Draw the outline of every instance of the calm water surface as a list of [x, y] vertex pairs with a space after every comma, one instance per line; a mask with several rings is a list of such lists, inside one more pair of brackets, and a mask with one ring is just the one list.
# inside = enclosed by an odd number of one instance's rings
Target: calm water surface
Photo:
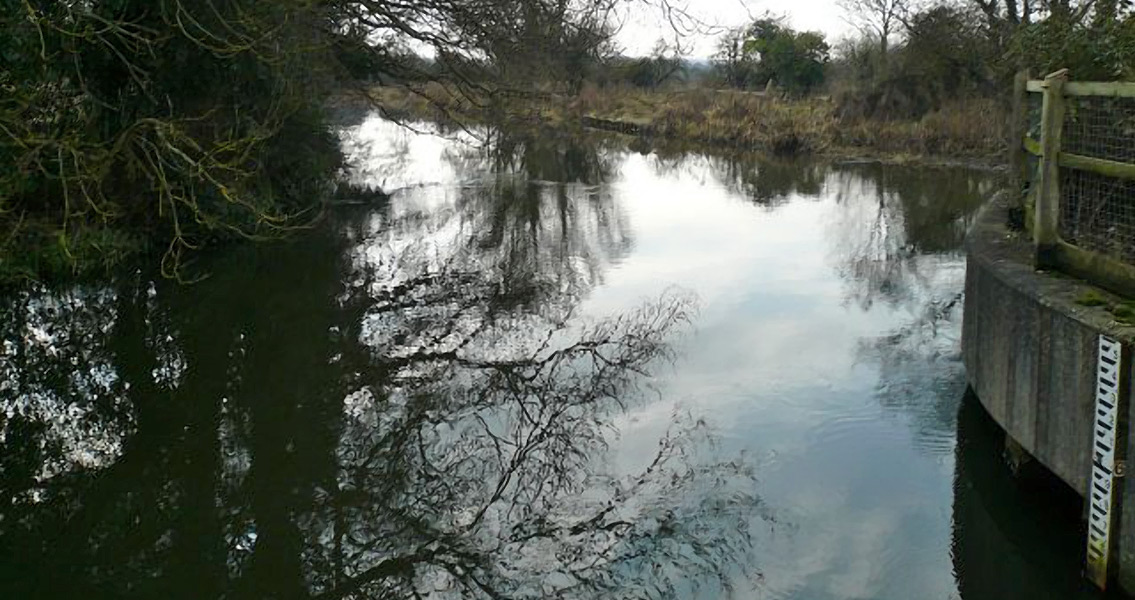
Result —
[[973, 213], [994, 188], [990, 174], [962, 169], [788, 162], [634, 150], [610, 141], [562, 139], [544, 134], [418, 135], [372, 117], [342, 132], [353, 182], [395, 191], [387, 203], [342, 205], [325, 226], [293, 242], [230, 249], [194, 267], [210, 277], [188, 289], [140, 271], [107, 284], [20, 291], [0, 303], [0, 598], [724, 598], [843, 599], [1092, 597], [1079, 580], [1078, 502], [1056, 485], [1012, 479], [999, 459], [1001, 434], [966, 391], [959, 350], [965, 264], [960, 245]]

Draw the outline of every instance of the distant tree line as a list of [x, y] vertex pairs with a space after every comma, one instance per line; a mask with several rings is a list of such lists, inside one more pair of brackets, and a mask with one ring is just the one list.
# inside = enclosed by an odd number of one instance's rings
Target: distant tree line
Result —
[[1135, 22], [1131, 3], [1117, 0], [841, 0], [840, 6], [857, 33], [831, 47], [820, 33], [793, 31], [784, 19], [766, 15], [746, 26], [732, 29], [721, 35], [713, 64], [719, 85], [742, 89], [761, 89], [771, 82], [795, 95], [823, 90], [834, 95], [843, 114], [879, 118], [914, 118], [957, 98], [1003, 96], [1015, 71], [1030, 70], [1035, 77], [1067, 66], [1078, 80], [1135, 78]]

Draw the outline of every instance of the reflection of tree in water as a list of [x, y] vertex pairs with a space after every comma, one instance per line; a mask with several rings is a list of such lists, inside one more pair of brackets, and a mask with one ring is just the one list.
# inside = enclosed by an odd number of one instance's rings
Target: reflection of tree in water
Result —
[[450, 157], [461, 155], [473, 155], [466, 149], [478, 147], [478, 138], [473, 132], [461, 131], [450, 132], [431, 124], [412, 124], [404, 127], [372, 114], [356, 125], [342, 129], [339, 135], [345, 162], [349, 167], [344, 178], [352, 186], [381, 190], [390, 193], [405, 187], [450, 183], [457, 177], [472, 178], [486, 171], [486, 166], [480, 161], [467, 163], [453, 162]]
[[108, 291], [77, 288], [57, 295], [38, 288], [19, 293], [0, 308], [0, 328], [14, 334], [6, 336], [0, 349], [0, 440], [7, 450], [0, 454], [1, 486], [23, 489], [36, 496], [34, 482], [60, 476], [83, 468], [100, 468], [113, 461], [134, 424], [110, 356], [101, 351], [99, 341], [114, 325], [114, 295]]
[[[358, 263], [383, 261], [384, 275], [373, 279], [383, 285], [398, 281], [402, 271], [417, 272], [443, 269], [452, 273], [463, 273], [479, 281], [482, 287], [495, 287], [492, 309], [501, 302], [538, 304], [550, 298], [576, 299], [600, 281], [607, 265], [628, 255], [634, 243], [626, 217], [607, 189], [581, 182], [603, 181], [612, 168], [596, 149], [572, 141], [495, 137], [498, 143], [486, 151], [500, 174], [484, 185], [430, 189], [404, 198], [384, 214], [378, 213], [356, 236], [370, 236], [370, 242], [355, 258]], [[573, 183], [553, 183], [543, 179], [551, 175]], [[556, 168], [545, 165], [562, 159], [569, 161]]]
[[965, 265], [960, 254], [967, 224], [988, 190], [989, 177], [962, 171], [893, 169], [877, 165], [859, 165], [836, 174], [838, 217], [832, 224], [837, 264], [847, 286], [848, 300], [866, 311], [879, 302], [892, 309], [902, 310], [910, 318], [886, 335], [861, 341], [859, 359], [880, 365], [879, 396], [884, 405], [912, 416], [919, 443], [934, 451], [945, 451], [952, 444], [954, 419], [964, 386], [959, 353]]
[[835, 174], [838, 207], [836, 211], [832, 237], [840, 275], [846, 281], [848, 301], [867, 309], [880, 300], [893, 307], [911, 300], [911, 285], [923, 276], [915, 267], [916, 253], [907, 243], [902, 202], [898, 196], [886, 188], [881, 179], [870, 179], [853, 172]]
[[666, 152], [661, 150], [654, 153], [653, 167], [660, 176], [669, 176], [679, 173], [691, 179], [704, 179], [708, 176], [730, 191], [747, 199], [758, 205], [772, 208], [784, 205], [798, 195], [809, 197], [819, 196], [824, 184], [827, 169], [824, 165], [805, 160], [784, 160], [760, 155], [739, 153], [720, 155], [702, 155], [683, 152]]
[[[733, 465], [697, 466], [691, 430], [666, 436], [646, 473], [638, 477], [615, 479], [590, 472], [612, 415], [654, 361], [668, 354], [664, 341], [670, 330], [688, 318], [688, 302], [668, 297], [635, 313], [570, 332], [542, 318], [516, 316], [489, 324], [480, 316], [462, 333], [445, 324], [402, 312], [419, 334], [408, 347], [373, 338], [376, 363], [390, 374], [348, 396], [347, 416], [338, 450], [340, 481], [312, 522], [314, 536], [330, 539], [322, 564], [345, 564], [345, 569], [327, 569], [315, 582], [330, 597], [342, 597], [361, 589], [367, 597], [407, 596], [426, 592], [495, 597], [593, 596], [604, 590], [632, 597], [671, 592], [685, 581], [729, 576], [730, 558], [745, 555], [747, 538], [736, 535], [735, 522], [753, 501], [745, 495], [752, 483], [743, 467]], [[714, 520], [698, 519], [708, 512]]]
[[927, 256], [958, 253], [973, 213], [991, 190], [990, 176], [959, 169], [906, 169], [874, 164], [839, 166], [831, 175], [831, 184], [836, 191], [837, 208], [834, 220], [828, 224], [837, 268], [847, 284], [847, 300], [865, 309], [880, 301], [891, 307], [908, 306], [919, 299], [919, 289], [926, 289], [938, 276], [936, 272], [940, 261], [926, 260]]
[[[350, 416], [339, 452], [345, 472], [339, 486], [356, 502], [344, 508], [364, 530], [339, 529], [348, 555], [382, 558], [352, 579], [331, 573], [323, 585], [349, 591], [364, 584], [372, 573], [387, 573], [368, 588], [373, 595], [490, 590], [506, 598], [596, 594], [605, 589], [630, 597], [670, 591], [688, 582], [725, 577], [745, 551], [747, 536], [737, 534], [734, 518], [753, 506], [750, 477], [743, 465], [696, 466], [689, 431], [666, 437], [645, 476], [621, 480], [589, 472], [612, 418], [654, 362], [667, 357], [667, 333], [689, 318], [689, 299], [671, 295], [623, 317], [582, 327], [566, 317], [610, 257], [611, 228], [620, 225], [606, 198], [580, 186], [536, 187], [509, 178], [493, 194], [464, 190], [451, 213], [422, 228], [431, 234], [406, 247], [398, 224], [361, 234], [353, 254], [357, 287], [368, 297], [360, 335], [377, 367], [358, 370], [385, 374], [349, 395]], [[413, 491], [412, 498], [386, 492], [388, 484], [410, 479], [399, 488]], [[707, 521], [694, 516], [708, 510], [718, 516]], [[511, 185], [534, 194], [510, 195]], [[383, 514], [387, 527], [371, 526]]]
[[495, 173], [523, 173], [529, 180], [540, 182], [579, 183], [589, 185], [598, 185], [610, 181], [615, 171], [614, 155], [600, 139], [591, 139], [550, 130], [535, 130], [511, 132], [496, 129], [487, 132], [485, 142], [480, 148], [481, 155], [488, 158]]
[[346, 160], [350, 167], [345, 179], [353, 185], [392, 192], [405, 187], [442, 184], [449, 185], [473, 181], [491, 181], [501, 175], [518, 175], [532, 182], [597, 185], [611, 180], [615, 167], [613, 145], [600, 138], [591, 138], [543, 129], [524, 129], [512, 131], [490, 128], [472, 129], [450, 129], [431, 123], [412, 123], [404, 127], [372, 115], [359, 124], [343, 130], [340, 136]]
[[715, 172], [720, 173], [723, 184], [759, 205], [774, 207], [785, 203], [797, 195], [812, 197], [820, 195], [824, 183], [826, 168], [820, 165], [804, 161], [779, 160], [745, 155], [734, 157], [716, 158]]
[[[487, 597], [660, 597], [747, 573], [747, 521], [755, 509], [752, 476], [745, 464], [709, 461], [706, 428], [695, 419], [678, 420], [645, 471], [629, 478], [604, 473], [602, 454], [615, 417], [658, 364], [671, 358], [668, 340], [691, 318], [692, 302], [679, 294], [666, 295], [626, 314], [590, 323], [571, 317], [572, 308], [628, 244], [624, 222], [608, 197], [584, 185], [535, 184], [510, 175], [491, 193], [471, 187], [451, 192], [425, 190], [286, 246], [249, 247], [217, 259], [210, 279], [188, 290], [123, 281], [112, 291], [73, 296], [38, 291], [13, 300], [4, 322], [4, 373], [20, 384], [0, 387], [3, 421], [0, 523], [0, 597], [117, 597], [254, 598]], [[37, 303], [63, 307], [36, 319], [24, 318]], [[40, 388], [49, 399], [13, 418]], [[34, 327], [48, 328], [53, 342], [41, 345]]]
[[947, 451], [953, 443], [954, 425], [958, 402], [966, 386], [960, 359], [960, 325], [962, 309], [961, 281], [952, 275], [927, 283], [928, 289], [920, 290], [914, 312], [906, 322], [884, 336], [860, 340], [858, 360], [879, 365], [879, 381], [876, 395], [884, 407], [911, 417], [917, 443], [925, 449], [937, 453]]

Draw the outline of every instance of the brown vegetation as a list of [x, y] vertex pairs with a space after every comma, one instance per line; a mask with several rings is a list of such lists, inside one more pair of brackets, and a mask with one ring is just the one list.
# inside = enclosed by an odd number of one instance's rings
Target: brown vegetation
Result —
[[757, 92], [699, 89], [680, 91], [649, 91], [625, 87], [598, 88], [587, 84], [576, 97], [539, 93], [493, 100], [475, 101], [448, 92], [436, 83], [412, 92], [404, 88], [377, 88], [373, 96], [391, 113], [417, 118], [438, 119], [456, 117], [478, 121], [538, 122], [563, 127], [587, 126], [695, 144], [763, 151], [778, 154], [825, 154], [867, 156], [886, 158], [942, 158], [995, 159], [1003, 147], [1001, 110], [995, 101], [982, 99], [959, 100], [913, 119], [883, 119], [867, 116], [841, 116], [835, 102], [826, 97], [789, 98]]

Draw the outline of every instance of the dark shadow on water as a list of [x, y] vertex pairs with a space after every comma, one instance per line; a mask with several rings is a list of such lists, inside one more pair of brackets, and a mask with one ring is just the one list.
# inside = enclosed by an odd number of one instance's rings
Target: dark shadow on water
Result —
[[[676, 364], [675, 341], [691, 328], [696, 306], [688, 294], [670, 293], [604, 319], [579, 318], [580, 305], [641, 243], [609, 183], [618, 176], [618, 148], [554, 136], [487, 134], [482, 143], [457, 145], [440, 156], [463, 183], [406, 189], [388, 205], [340, 207], [326, 227], [288, 243], [247, 246], [220, 254], [201, 267], [211, 278], [188, 289], [140, 273], [105, 285], [58, 290], [28, 289], [0, 302], [0, 598], [534, 598], [723, 597], [732, 579], [760, 580], [747, 525], [767, 518], [751, 463], [715, 454], [713, 432], [698, 418], [676, 414], [639, 471], [626, 475], [603, 468], [608, 438], [628, 408], [650, 400], [652, 373]], [[916, 449], [939, 457], [955, 450], [952, 556], [963, 599], [1096, 598], [1079, 577], [1083, 543], [1079, 498], [1045, 478], [1014, 479], [1000, 459], [1002, 434], [972, 397], [957, 404], [963, 382], [956, 348], [961, 306], [960, 244], [969, 218], [989, 183], [982, 174], [770, 161], [753, 157], [673, 156], [662, 152], [652, 162], [659, 174], [685, 168], [769, 213], [800, 195], [813, 206], [831, 199], [824, 232], [833, 255], [819, 262], [851, 318], [878, 308], [902, 313], [856, 347], [858, 362], [878, 366], [877, 397], [887, 413], [909, 415]], [[412, 144], [358, 140], [361, 174], [375, 177], [411, 158]]]
[[1038, 467], [1028, 469], [1019, 476], [1013, 476], [1003, 458], [1004, 434], [969, 390], [959, 412], [953, 512], [954, 528], [952, 550], [955, 572], [962, 598], [966, 600], [1040, 600], [1099, 599], [1113, 596], [1099, 593], [1081, 576], [1086, 540], [1081, 522], [1082, 500], [1073, 490], [1053, 475]]
[[[689, 294], [673, 292], [606, 319], [575, 319], [575, 308], [613, 262], [629, 250], [630, 236], [612, 199], [584, 184], [549, 184], [527, 176], [570, 177], [523, 168], [490, 187], [461, 188], [439, 209], [414, 204], [343, 208], [326, 227], [288, 243], [245, 246], [212, 258], [208, 279], [188, 289], [137, 274], [104, 287], [29, 291], [6, 300], [0, 311], [0, 450], [0, 598], [449, 598], [638, 597], [707, 594], [750, 572], [748, 532], [736, 524], [761, 516], [750, 464], [716, 458], [706, 423], [677, 414], [646, 469], [626, 476], [601, 469], [612, 424], [642, 393], [653, 369], [676, 359], [670, 342], [691, 324], [696, 306]], [[576, 165], [580, 180], [602, 175], [601, 159], [577, 148], [551, 148], [537, 152]], [[536, 145], [513, 144], [501, 164], [529, 165]]]

